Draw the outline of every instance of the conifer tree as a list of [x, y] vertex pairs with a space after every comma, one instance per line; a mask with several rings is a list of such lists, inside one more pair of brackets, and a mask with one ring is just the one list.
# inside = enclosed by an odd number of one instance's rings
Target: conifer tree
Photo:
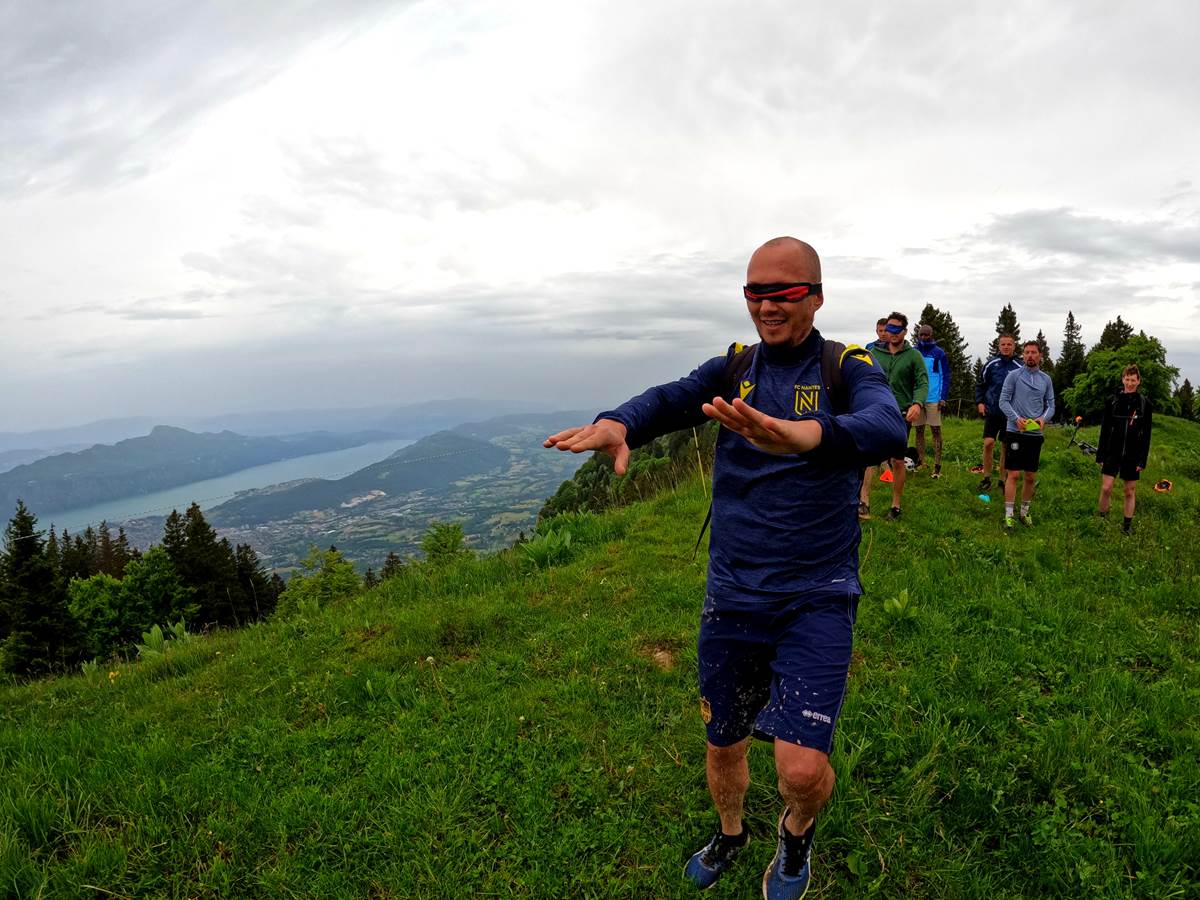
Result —
[[36, 530], [36, 517], [19, 501], [13, 518], [5, 529], [3, 552], [0, 556], [0, 627], [4, 642], [0, 647], [0, 668], [10, 673], [25, 676], [37, 676], [64, 669], [74, 660], [76, 643], [70, 615], [60, 594], [55, 589], [55, 575], [46, 556], [42, 533]]
[[71, 580], [77, 578], [87, 578], [96, 573], [92, 569], [90, 552], [81, 535], [70, 536], [68, 532], [64, 530], [60, 544], [59, 580], [64, 587], [68, 586]]
[[118, 567], [120, 572], [123, 572], [128, 563], [140, 555], [136, 549], [131, 547], [128, 537], [123, 527], [119, 527], [118, 536], [113, 545], [114, 564]]
[[1044, 371], [1049, 374], [1054, 371], [1054, 362], [1049, 349], [1048, 343], [1042, 330], [1040, 328], [1035, 339], [1042, 357], [1040, 368]]
[[1179, 413], [1182, 418], [1191, 420], [1196, 418], [1195, 394], [1193, 387], [1188, 379], [1185, 378], [1183, 382], [1174, 392], [1174, 396], [1179, 406]]
[[931, 326], [935, 340], [947, 355], [951, 369], [951, 384], [947, 397], [949, 410], [956, 414], [969, 414], [974, 405], [974, 382], [971, 376], [971, 360], [967, 352], [968, 346], [952, 316], [927, 303], [921, 313], [921, 324]]
[[88, 556], [88, 569], [89, 575], [100, 572], [100, 561], [99, 540], [96, 532], [90, 525], [86, 527], [83, 536], [83, 540]]
[[1020, 326], [1015, 312], [1010, 302], [1003, 307], [998, 317], [995, 328], [996, 336], [989, 345], [989, 357], [993, 357], [999, 354], [998, 345], [999, 336], [1003, 334], [1011, 334], [1016, 342], [1018, 356], [1021, 348]]
[[1056, 394], [1056, 406], [1063, 410], [1064, 415], [1071, 412], [1066, 406], [1062, 396], [1065, 391], [1072, 386], [1076, 377], [1084, 371], [1086, 356], [1084, 346], [1081, 340], [1081, 328], [1077, 323], [1072, 312], [1068, 311], [1064, 332], [1064, 337], [1060, 355], [1052, 376]]
[[377, 587], [381, 581], [376, 575], [373, 568], [368, 568], [363, 578], [363, 583], [365, 588], [370, 589]]
[[1119, 314], [1115, 321], [1107, 322], [1103, 330], [1099, 342], [1093, 347], [1091, 353], [1100, 350], [1117, 350], [1125, 345], [1133, 335], [1133, 326], [1123, 321]]
[[236, 548], [235, 555], [238, 582], [241, 592], [244, 608], [241, 612], [244, 621], [250, 620], [255, 621], [265, 618], [274, 611], [276, 598], [272, 596], [269, 579], [263, 569], [257, 554], [249, 544], [239, 544]]
[[114, 545], [108, 523], [105, 519], [100, 524], [98, 531], [98, 545], [97, 568], [100, 573], [119, 578], [124, 566], [117, 568], [114, 553]]
[[178, 567], [185, 549], [186, 541], [186, 532], [185, 521], [177, 510], [172, 510], [164, 524], [164, 531], [162, 546], [167, 552]]
[[394, 552], [389, 552], [380, 573], [380, 579], [385, 580], [394, 577], [402, 572], [404, 568], [404, 563], [398, 555]]
[[217, 538], [216, 532], [206, 521], [198, 504], [193, 503], [182, 517], [174, 510], [165, 525], [163, 545], [184, 584], [192, 590], [197, 609], [196, 624], [237, 627], [242, 623], [250, 606], [238, 581], [237, 563], [234, 551], [227, 540]]

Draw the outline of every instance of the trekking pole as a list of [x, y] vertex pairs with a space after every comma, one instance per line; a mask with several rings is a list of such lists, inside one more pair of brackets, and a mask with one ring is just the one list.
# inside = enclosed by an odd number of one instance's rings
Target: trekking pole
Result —
[[693, 433], [696, 446], [698, 465], [701, 475], [702, 486], [706, 497], [708, 496], [707, 491], [707, 483], [705, 475], [697, 429], [693, 427]]

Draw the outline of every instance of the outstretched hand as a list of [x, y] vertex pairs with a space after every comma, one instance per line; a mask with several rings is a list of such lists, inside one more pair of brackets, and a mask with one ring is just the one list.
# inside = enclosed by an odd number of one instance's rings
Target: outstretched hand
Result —
[[713, 401], [702, 406], [703, 412], [724, 426], [746, 438], [751, 444], [767, 452], [781, 454], [809, 452], [820, 444], [823, 434], [822, 426], [816, 420], [787, 421], [766, 415], [756, 410], [737, 397], [730, 403], [717, 396]]
[[608, 419], [601, 419], [591, 425], [570, 428], [550, 436], [542, 443], [545, 448], [556, 447], [560, 450], [578, 453], [592, 450], [604, 452], [614, 460], [614, 471], [618, 476], [626, 474], [630, 453], [626, 440], [627, 429], [622, 423]]

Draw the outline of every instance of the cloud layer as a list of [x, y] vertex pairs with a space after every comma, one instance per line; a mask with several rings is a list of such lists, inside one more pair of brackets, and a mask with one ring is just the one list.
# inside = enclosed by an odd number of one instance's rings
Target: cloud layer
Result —
[[927, 301], [953, 314], [976, 354], [983, 353], [1000, 306], [1012, 302], [1026, 331], [1044, 330], [1054, 348], [1071, 309], [1091, 342], [1116, 313], [1166, 341], [1172, 360], [1196, 381], [1200, 315], [1200, 221], [1193, 86], [1200, 81], [1200, 56], [1189, 48], [1200, 11], [1169, 4], [938, 3], [906, 8], [858, 2], [806, 9], [789, 2], [525, 3], [290, 0], [264, 5], [112, 2], [103, 8], [24, 1], [0, 9], [0, 371], [15, 429], [185, 406], [198, 413], [314, 402], [384, 403], [407, 391], [458, 396], [539, 389], [550, 404], [608, 403], [650, 382], [679, 375], [732, 340], [753, 337], [738, 293], [748, 253], [765, 238], [791, 233], [815, 243], [824, 258], [828, 301], [817, 324], [830, 335], [858, 342], [893, 307], [915, 316]]

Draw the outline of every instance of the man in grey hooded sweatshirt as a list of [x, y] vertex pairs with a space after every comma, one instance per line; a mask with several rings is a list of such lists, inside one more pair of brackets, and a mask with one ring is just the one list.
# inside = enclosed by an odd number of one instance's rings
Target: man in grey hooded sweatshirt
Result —
[[1030, 510], [1044, 437], [1043, 432], [1045, 424], [1055, 413], [1054, 390], [1050, 376], [1040, 370], [1041, 354], [1037, 341], [1026, 341], [1023, 346], [1022, 356], [1024, 365], [1008, 374], [1001, 389], [999, 407], [1007, 419], [1007, 430], [1004, 436], [1008, 472], [1005, 484], [1005, 529], [1015, 528], [1014, 512], [1017, 480], [1020, 473], [1024, 474], [1020, 520], [1023, 525], [1033, 525]]

